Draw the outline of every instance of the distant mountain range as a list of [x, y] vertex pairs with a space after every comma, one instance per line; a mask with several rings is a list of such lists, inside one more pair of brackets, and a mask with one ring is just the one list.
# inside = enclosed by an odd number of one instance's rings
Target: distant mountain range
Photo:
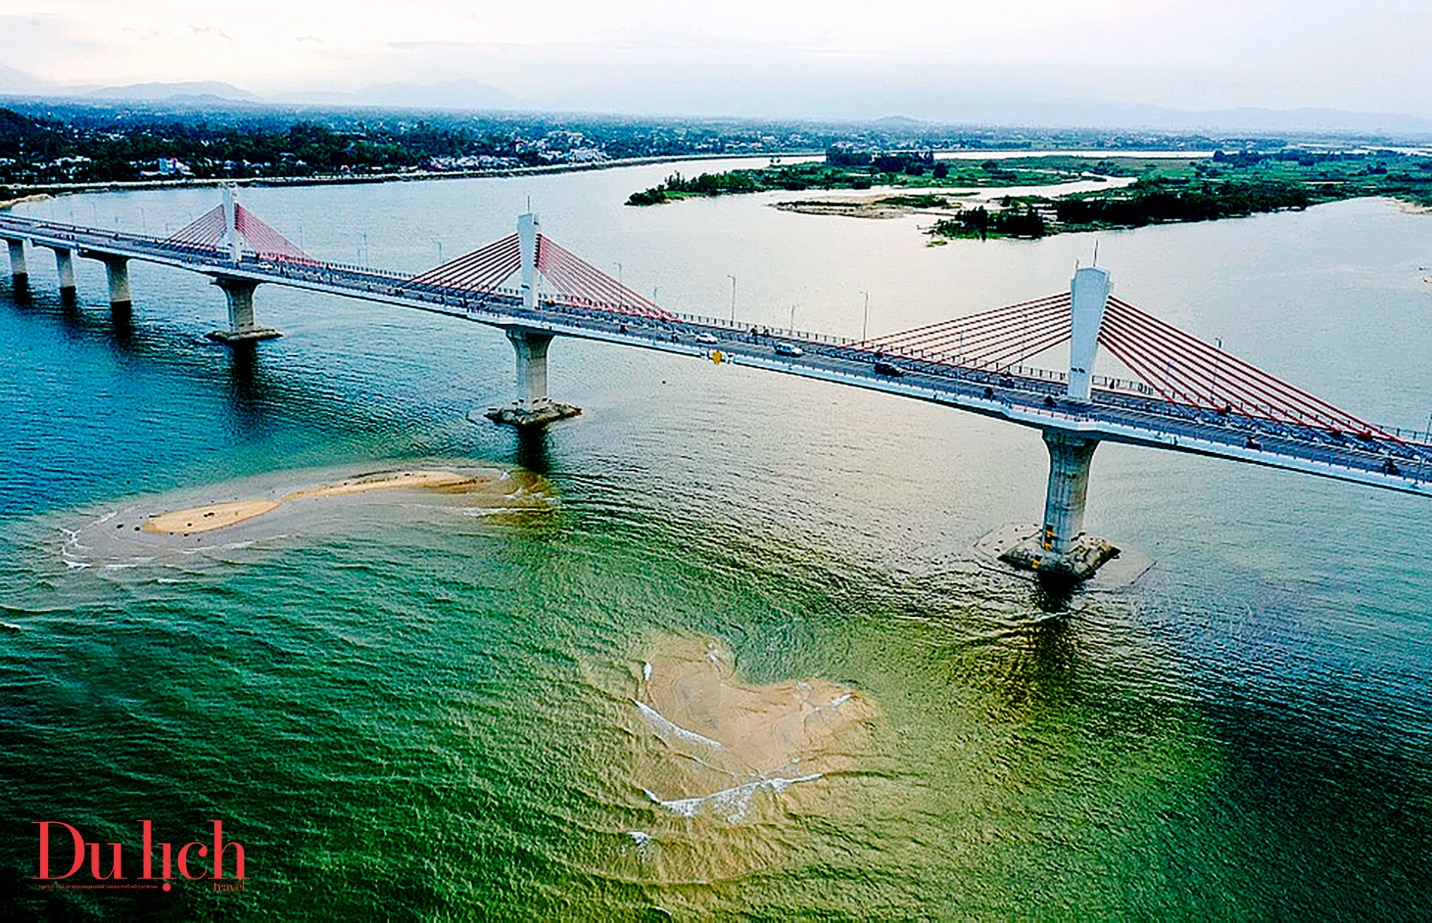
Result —
[[491, 86], [470, 80], [457, 80], [427, 84], [405, 83], [385, 83], [350, 91], [305, 91], [276, 94], [265, 97], [222, 81], [204, 81], [169, 83], [154, 82], [116, 86], [63, 86], [47, 83], [12, 68], [0, 67], [0, 95], [52, 97], [77, 100], [185, 103], [221, 102], [254, 104], [319, 105], [405, 109], [513, 109], [522, 105], [519, 100]]
[[64, 95], [74, 95], [93, 99], [142, 101], [147, 102], [164, 101], [176, 98], [206, 98], [245, 102], [258, 102], [263, 101], [257, 95], [224, 82], [216, 81], [175, 83], [145, 83], [108, 87], [86, 88], [71, 88], [54, 92]]
[[[894, 114], [875, 121], [890, 127], [910, 128], [924, 124], [958, 124], [1217, 132], [1243, 134], [1314, 133], [1364, 133], [1432, 138], [1432, 120], [1408, 115], [1319, 108], [1274, 109], [1245, 108], [1193, 111], [1096, 99], [1053, 99], [964, 91], [945, 95], [929, 87], [914, 91], [904, 103], [885, 108], [937, 112], [938, 118], [918, 119]], [[288, 92], [263, 96], [221, 81], [134, 84], [119, 86], [62, 86], [41, 80], [16, 69], [0, 66], [0, 96], [63, 98], [76, 101], [164, 103], [180, 107], [215, 105], [368, 107], [422, 110], [569, 110], [557, 99], [535, 104], [474, 80], [453, 80], [426, 84], [390, 82], [348, 91], [316, 90]], [[782, 105], [790, 118], [842, 118], [829, 109], [829, 101], [806, 100], [797, 89]], [[893, 87], [881, 96], [891, 102], [902, 95]], [[874, 99], [866, 99], [864, 109], [878, 104]]]

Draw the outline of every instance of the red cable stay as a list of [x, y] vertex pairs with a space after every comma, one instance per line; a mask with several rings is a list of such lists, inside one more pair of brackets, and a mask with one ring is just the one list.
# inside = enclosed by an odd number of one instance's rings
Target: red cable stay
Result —
[[1110, 297], [1098, 341], [1165, 401], [1226, 413], [1233, 413], [1283, 423], [1394, 440], [1392, 435], [1212, 345], [1198, 339], [1124, 301]]
[[1069, 296], [1066, 292], [866, 340], [855, 344], [855, 348], [876, 351], [948, 365], [1000, 373], [1070, 339]]
[[[315, 261], [276, 230], [241, 205], [235, 205], [235, 220], [242, 248], [260, 259], [317, 265]], [[211, 252], [217, 255], [222, 253], [226, 229], [223, 206], [219, 205], [164, 240], [165, 244], [178, 248]]]
[[514, 233], [440, 265], [411, 279], [410, 284], [444, 287], [487, 294], [494, 293], [506, 281], [520, 270], [520, 253], [518, 235]]
[[[1389, 433], [1190, 335], [1120, 299], [1108, 298], [1098, 342], [1165, 402], [1312, 428], [1394, 440]], [[1070, 293], [1061, 293], [854, 343], [855, 348], [975, 370], [1001, 372], [1071, 339]]]
[[[577, 308], [671, 321], [676, 317], [584, 261], [540, 233], [537, 237], [536, 267], [547, 286], [541, 297], [544, 302]], [[522, 270], [519, 237], [515, 233], [411, 278], [409, 284], [450, 288], [482, 294], [497, 294], [504, 287], [516, 288], [514, 277]]]
[[285, 261], [317, 265], [317, 262], [277, 231], [240, 204], [235, 204], [235, 224], [242, 241], [258, 258], [274, 261]]

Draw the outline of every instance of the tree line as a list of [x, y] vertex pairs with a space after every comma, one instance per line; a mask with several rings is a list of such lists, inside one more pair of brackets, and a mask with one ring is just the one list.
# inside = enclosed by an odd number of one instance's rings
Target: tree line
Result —
[[459, 128], [440, 128], [425, 122], [394, 128], [337, 130], [309, 121], [299, 121], [285, 128], [261, 128], [238, 125], [210, 126], [204, 123], [162, 122], [121, 128], [73, 125], [0, 109], [0, 182], [15, 184], [58, 182], [100, 182], [137, 180], [142, 170], [162, 159], [180, 160], [197, 177], [305, 176], [346, 171], [364, 172], [415, 167], [437, 157], [491, 155], [538, 163], [537, 150], [519, 150], [514, 137]]
[[1124, 194], [1101, 193], [1094, 196], [1062, 198], [1055, 203], [1055, 212], [1061, 224], [1125, 227], [1139, 227], [1155, 223], [1201, 221], [1288, 209], [1306, 208], [1310, 204], [1308, 191], [1304, 187], [1268, 182], [1226, 182], [1218, 184], [1205, 183], [1197, 189], [1176, 189], [1157, 182], [1139, 181], [1128, 187]]

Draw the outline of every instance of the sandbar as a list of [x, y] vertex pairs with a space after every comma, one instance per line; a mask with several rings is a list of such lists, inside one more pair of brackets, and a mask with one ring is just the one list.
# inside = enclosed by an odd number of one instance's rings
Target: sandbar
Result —
[[280, 502], [265, 500], [241, 500], [207, 505], [158, 514], [145, 521], [141, 527], [143, 531], [155, 534], [187, 534], [207, 532], [228, 527], [262, 515], [278, 507]]
[[51, 194], [39, 193], [20, 197], [8, 200], [0, 201], [0, 210], [8, 210], [16, 205], [47, 200], [53, 198]]
[[780, 201], [772, 204], [775, 209], [809, 215], [862, 218], [867, 219], [892, 219], [914, 214], [933, 216], [951, 216], [958, 213], [962, 206], [957, 202], [950, 202], [951, 198], [973, 195], [969, 192], [958, 191], [943, 193], [944, 205], [931, 204], [916, 206], [900, 201], [902, 197], [909, 200], [913, 194], [893, 195], [888, 193], [861, 198], [851, 197], [839, 197]]
[[287, 503], [359, 494], [380, 490], [413, 489], [445, 493], [485, 493], [492, 507], [516, 513], [551, 508], [539, 478], [527, 472], [512, 471], [496, 476], [481, 476], [441, 470], [422, 469], [369, 473], [289, 492], [276, 499], [249, 499], [209, 504], [151, 515], [139, 528], [151, 534], [186, 535], [224, 529], [267, 514]]
[[384, 489], [413, 488], [459, 492], [479, 489], [491, 483], [491, 479], [437, 470], [415, 470], [409, 471], [386, 472], [357, 476], [332, 483], [291, 492], [283, 497], [284, 501], [354, 494]]

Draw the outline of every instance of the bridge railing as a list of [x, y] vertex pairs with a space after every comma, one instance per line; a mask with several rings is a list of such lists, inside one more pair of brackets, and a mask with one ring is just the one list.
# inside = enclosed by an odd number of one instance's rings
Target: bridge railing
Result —
[[1420, 431], [1395, 427], [1385, 427], [1379, 427], [1385, 432], [1405, 442], [1432, 447], [1432, 430]]
[[841, 336], [791, 328], [782, 328], [719, 317], [680, 312], [673, 312], [673, 316], [681, 321], [691, 324], [727, 330], [734, 333], [747, 334], [753, 328], [759, 331], [760, 335], [842, 347], [848, 347], [854, 344], [855, 340]]

